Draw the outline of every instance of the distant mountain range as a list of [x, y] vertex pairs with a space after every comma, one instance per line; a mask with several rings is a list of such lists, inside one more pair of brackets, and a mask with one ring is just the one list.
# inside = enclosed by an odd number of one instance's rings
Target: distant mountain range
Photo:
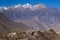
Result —
[[22, 5], [20, 4], [8, 7], [0, 7], [0, 12], [2, 12], [2, 14], [3, 14], [7, 17], [14, 22], [19, 23], [21, 22], [22, 23], [26, 25], [31, 28], [41, 30], [46, 30], [51, 28], [56, 30], [59, 31], [60, 31], [60, 10], [56, 8], [50, 7], [48, 7], [43, 4], [31, 5], [27, 3], [28, 4]]

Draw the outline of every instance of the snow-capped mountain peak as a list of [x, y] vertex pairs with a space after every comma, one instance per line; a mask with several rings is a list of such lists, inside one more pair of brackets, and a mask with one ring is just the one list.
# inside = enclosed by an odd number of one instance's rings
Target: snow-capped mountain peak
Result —
[[33, 6], [28, 3], [24, 5], [21, 5], [25, 8], [31, 8]]
[[7, 7], [3, 7], [4, 10], [8, 10], [8, 8]]
[[47, 7], [43, 4], [38, 4], [33, 7], [37, 8], [45, 8]]
[[2, 9], [1, 6], [0, 9]]
[[16, 6], [15, 4], [15, 8], [21, 7], [22, 5], [21, 4], [17, 4]]
[[48, 8], [43, 4], [31, 5], [28, 3], [27, 3], [23, 5], [19, 4], [13, 6], [7, 7], [0, 7], [0, 9], [7, 10], [11, 8], [12, 9], [19, 8], [17, 9], [21, 8], [25, 8], [24, 9], [28, 8], [32, 10], [35, 10], [40, 8], [41, 9]]
[[10, 8], [6, 7], [0, 7], [0, 10], [8, 10]]

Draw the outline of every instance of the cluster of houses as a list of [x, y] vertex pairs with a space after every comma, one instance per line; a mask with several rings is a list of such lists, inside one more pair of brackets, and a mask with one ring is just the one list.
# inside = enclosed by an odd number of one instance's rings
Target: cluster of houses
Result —
[[[38, 36], [42, 34], [42, 32], [38, 30], [27, 30], [29, 31], [22, 32], [22, 35], [25, 37], [31, 37]], [[17, 33], [16, 32], [12, 32], [8, 34], [7, 33], [7, 37], [17, 37]]]

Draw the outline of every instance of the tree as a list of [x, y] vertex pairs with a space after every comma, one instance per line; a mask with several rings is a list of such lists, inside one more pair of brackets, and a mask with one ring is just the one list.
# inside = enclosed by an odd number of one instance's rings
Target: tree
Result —
[[48, 29], [50, 30], [44, 32], [44, 34], [48, 39], [49, 40], [56, 40], [56, 37], [58, 37], [57, 33], [52, 29]]

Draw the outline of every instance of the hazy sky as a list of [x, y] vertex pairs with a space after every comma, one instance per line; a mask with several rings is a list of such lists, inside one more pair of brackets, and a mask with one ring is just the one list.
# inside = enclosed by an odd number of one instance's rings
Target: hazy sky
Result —
[[58, 8], [60, 9], [60, 0], [0, 0], [0, 6], [10, 6], [18, 4], [24, 4], [28, 3], [32, 5], [34, 5], [40, 3], [45, 4], [47, 6]]

